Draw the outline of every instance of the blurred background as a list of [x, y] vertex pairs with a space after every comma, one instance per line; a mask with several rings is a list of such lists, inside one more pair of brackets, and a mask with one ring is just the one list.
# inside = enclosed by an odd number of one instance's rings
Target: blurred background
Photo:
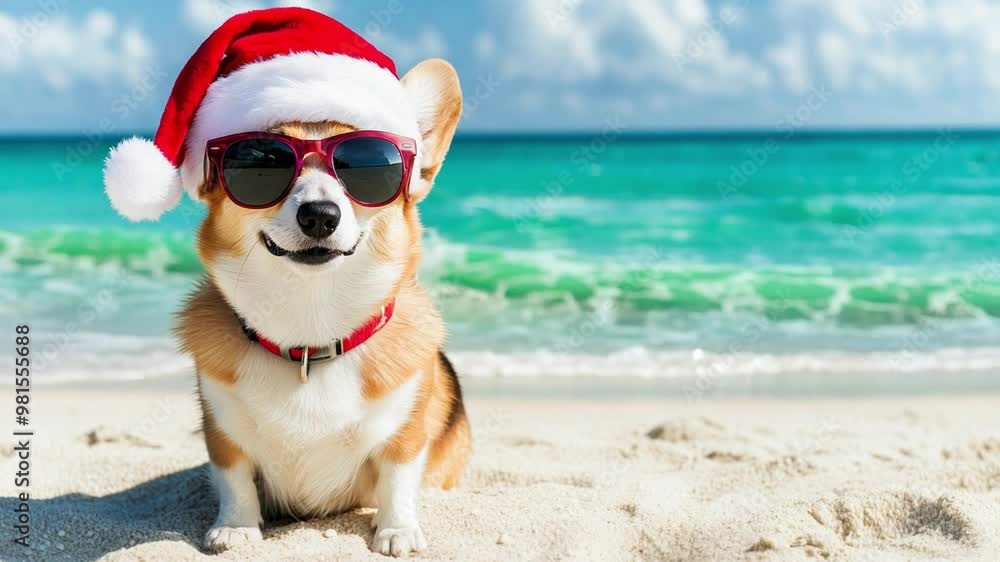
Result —
[[[296, 2], [337, 17], [395, 59], [401, 74], [423, 58], [444, 57], [455, 65], [462, 80], [466, 106], [459, 132], [433, 193], [422, 206], [428, 249], [420, 276], [444, 311], [452, 333], [448, 347], [465, 376], [497, 381], [536, 375], [571, 380], [635, 381], [679, 392], [759, 391], [770, 394], [791, 386], [811, 392], [993, 387], [1000, 369], [1000, 136], [993, 130], [1000, 122], [997, 22], [1000, 7], [988, 1], [638, 0], [622, 3], [588, 0], [534, 0], [418, 3], [407, 0], [356, 2]], [[101, 170], [109, 146], [128, 134], [152, 135], [177, 72], [207, 34], [233, 13], [275, 4], [261, 0], [157, 2], [42, 0], [4, 4], [0, 12], [0, 309], [10, 322], [32, 324], [39, 381], [154, 377], [192, 372], [169, 335], [172, 313], [203, 270], [193, 250], [193, 233], [204, 212], [189, 199], [157, 223], [130, 224], [112, 211], [102, 191]]]

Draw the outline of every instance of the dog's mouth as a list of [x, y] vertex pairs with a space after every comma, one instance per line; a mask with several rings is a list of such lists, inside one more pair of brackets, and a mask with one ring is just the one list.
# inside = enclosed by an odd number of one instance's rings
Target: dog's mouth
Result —
[[362, 236], [360, 235], [355, 243], [350, 249], [344, 250], [319, 246], [294, 251], [285, 249], [281, 247], [276, 243], [265, 233], [262, 230], [259, 234], [260, 240], [271, 254], [277, 257], [286, 257], [295, 262], [310, 265], [317, 265], [326, 263], [340, 256], [350, 256], [355, 252], [361, 240]]

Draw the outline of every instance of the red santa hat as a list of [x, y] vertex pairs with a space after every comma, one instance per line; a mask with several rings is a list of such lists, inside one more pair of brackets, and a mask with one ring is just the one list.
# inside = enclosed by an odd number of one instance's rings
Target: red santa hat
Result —
[[204, 153], [207, 140], [233, 133], [267, 129], [279, 123], [291, 121], [337, 121], [359, 128], [393, 132], [421, 140], [416, 113], [403, 89], [392, 60], [350, 29], [328, 16], [303, 8], [275, 8], [237, 14], [212, 33], [184, 66], [172, 90], [153, 141], [136, 137], [125, 140], [112, 149], [104, 167], [105, 190], [115, 210], [130, 220], [154, 220], [178, 203], [184, 189], [195, 198], [204, 177]]

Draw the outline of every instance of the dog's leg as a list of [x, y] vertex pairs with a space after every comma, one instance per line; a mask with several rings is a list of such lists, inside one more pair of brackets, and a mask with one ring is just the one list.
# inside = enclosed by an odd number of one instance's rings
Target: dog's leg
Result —
[[261, 510], [253, 475], [253, 469], [249, 460], [244, 457], [231, 465], [224, 468], [210, 462], [212, 475], [219, 497], [219, 514], [206, 536], [205, 541], [207, 549], [214, 551], [222, 551], [246, 543], [263, 540], [259, 525], [262, 521]]
[[378, 508], [374, 523], [376, 529], [371, 548], [374, 552], [399, 557], [408, 555], [412, 552], [420, 552], [426, 548], [426, 541], [419, 526], [417, 514], [417, 503], [419, 488], [423, 478], [428, 448], [424, 447], [414, 458], [403, 463], [398, 463], [383, 458], [378, 463], [378, 478], [375, 491]]

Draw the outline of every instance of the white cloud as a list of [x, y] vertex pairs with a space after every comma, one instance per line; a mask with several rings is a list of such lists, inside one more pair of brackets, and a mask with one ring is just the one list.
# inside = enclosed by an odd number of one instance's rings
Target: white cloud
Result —
[[873, 33], [875, 21], [871, 18], [873, 12], [872, 8], [878, 5], [868, 0], [840, 0], [836, 2], [824, 3], [829, 9], [834, 19], [851, 32], [858, 35], [867, 35]]
[[719, 17], [723, 22], [727, 22], [727, 26], [731, 28], [738, 28], [746, 24], [749, 20], [748, 8], [749, 0], [735, 0], [735, 1], [723, 3], [719, 11]]
[[18, 51], [13, 43], [19, 32], [18, 27], [18, 22], [0, 11], [0, 70], [11, 69], [16, 68], [20, 59]]
[[239, 13], [251, 10], [263, 8], [263, 4], [254, 0], [185, 0], [183, 6], [183, 13], [186, 19], [197, 31], [207, 34], [213, 31], [229, 18]]
[[[708, 10], [705, 4], [702, 0], [679, 0], [674, 3], [674, 11], [681, 23], [687, 26], [698, 26], [709, 18]], [[645, 11], [650, 12], [649, 6], [647, 6]]]
[[105, 10], [97, 9], [90, 12], [79, 22], [56, 16], [45, 19], [16, 19], [0, 12], [0, 73], [29, 72], [42, 77], [49, 87], [62, 90], [79, 81], [107, 83], [117, 79], [132, 82], [141, 78], [147, 71], [153, 59], [153, 49], [150, 42], [139, 28], [130, 26], [120, 29], [113, 15]]
[[624, 96], [619, 96], [610, 100], [609, 105], [613, 112], [618, 115], [628, 116], [633, 115], [636, 111], [636, 104], [631, 98]]
[[796, 33], [788, 36], [782, 44], [765, 49], [765, 58], [777, 67], [785, 87], [797, 94], [805, 93], [811, 87], [811, 80], [805, 42], [801, 34]]
[[[814, 86], [831, 86], [839, 96], [905, 96], [912, 100], [943, 93], [960, 84], [975, 91], [1000, 92], [1000, 36], [993, 28], [1000, 19], [1000, 3], [989, 0], [838, 0], [774, 0], [769, 5], [745, 0], [633, 0], [619, 3], [551, 0], [493, 0], [502, 24], [491, 30], [490, 43], [474, 42], [480, 60], [494, 60], [499, 76], [533, 83], [537, 91], [574, 87], [587, 81], [611, 88], [634, 90], [639, 97], [657, 90], [657, 95], [757, 96], [762, 102], [780, 95], [802, 95]], [[579, 99], [567, 104], [565, 97], [554, 93], [549, 103], [572, 109]], [[581, 94], [596, 104], [596, 98]]]
[[546, 96], [540, 92], [536, 91], [526, 91], [518, 94], [515, 99], [518, 106], [527, 111], [532, 112], [537, 112], [542, 110], [546, 105]]
[[330, 0], [278, 0], [275, 4], [279, 6], [308, 8], [312, 10], [329, 14], [333, 11], [333, 2]]
[[474, 41], [474, 47], [477, 58], [481, 60], [488, 60], [493, 59], [496, 55], [496, 41], [492, 33], [484, 31], [477, 34], [477, 35]]
[[[988, 90], [1000, 90], [995, 61], [1000, 54], [1000, 36], [995, 31], [995, 22], [1000, 21], [1000, 5], [989, 0], [894, 0], [890, 2], [874, 2], [867, 0], [842, 0], [838, 2], [823, 0], [781, 0], [777, 8], [784, 28], [811, 26], [820, 27], [813, 36], [823, 78], [830, 81], [837, 90], [847, 92], [856, 88], [869, 92], [893, 92], [916, 96], [932, 94], [950, 89], [961, 82], [972, 88], [982, 87]], [[782, 64], [773, 57], [772, 62], [781, 68]]]
[[713, 11], [704, 0], [631, 0], [627, 2], [567, 2], [563, 0], [516, 0], [515, 5], [504, 2], [502, 10], [510, 14], [508, 47], [499, 68], [501, 72], [514, 77], [542, 80], [557, 80], [568, 83], [587, 80], [612, 79], [663, 85], [672, 84], [689, 91], [732, 94], [769, 84], [770, 78], [767, 67], [746, 54], [732, 50], [726, 35], [727, 26], [739, 20], [741, 2]]
[[[236, 14], [252, 10], [276, 6], [295, 6], [307, 8], [329, 14], [333, 9], [333, 2], [329, 0], [185, 0], [183, 6], [183, 14], [186, 21], [198, 32], [207, 34], [212, 32], [229, 18]], [[374, 26], [370, 29], [359, 28], [355, 30], [394, 59], [401, 71], [426, 58], [443, 57], [448, 53], [448, 47], [443, 35], [436, 29], [426, 28], [411, 36], [404, 38]]]
[[653, 94], [645, 98], [645, 106], [650, 110], [654, 112], [659, 113], [666, 111], [670, 106], [669, 101], [666, 96], [659, 94]]
[[268, 1], [260, 0], [185, 0], [183, 4], [183, 13], [186, 20], [195, 30], [206, 35], [212, 32], [233, 15], [247, 11], [277, 6], [295, 6], [307, 8], [326, 13], [330, 13], [334, 7], [330, 0], [272, 0]]
[[412, 37], [405, 40], [394, 34], [383, 31], [372, 37], [367, 37], [375, 46], [384, 52], [394, 60], [401, 76], [409, 68], [421, 61], [428, 58], [438, 58], [447, 57], [448, 47], [443, 36], [438, 30], [431, 28], [425, 28]]
[[832, 81], [834, 88], [839, 90], [847, 87], [851, 79], [851, 72], [855, 53], [846, 37], [840, 33], [832, 32], [823, 32], [818, 39], [818, 51], [827, 75]]

